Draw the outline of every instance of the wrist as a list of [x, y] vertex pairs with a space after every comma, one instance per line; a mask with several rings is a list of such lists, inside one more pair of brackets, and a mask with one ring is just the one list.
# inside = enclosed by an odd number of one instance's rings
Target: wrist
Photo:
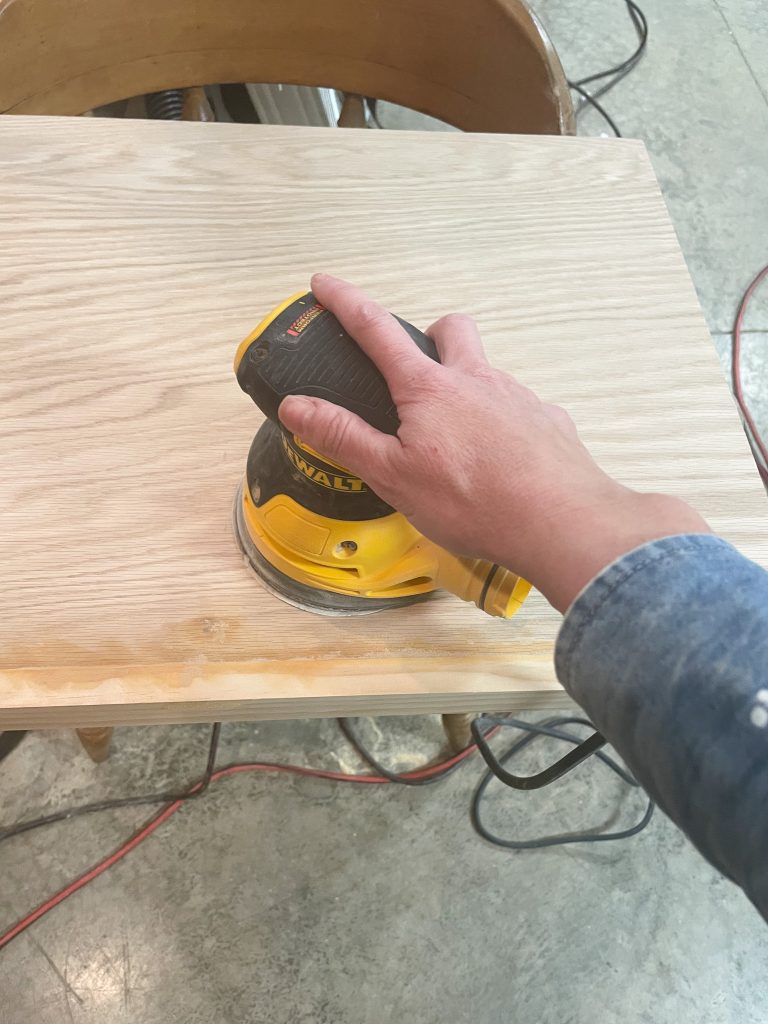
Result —
[[556, 609], [564, 613], [581, 590], [605, 568], [623, 555], [649, 541], [679, 534], [711, 532], [704, 519], [684, 501], [669, 495], [636, 492], [611, 482], [612, 487], [602, 494], [598, 502], [571, 509], [544, 521], [537, 527], [538, 539], [528, 546], [530, 564], [521, 572], [547, 599]]

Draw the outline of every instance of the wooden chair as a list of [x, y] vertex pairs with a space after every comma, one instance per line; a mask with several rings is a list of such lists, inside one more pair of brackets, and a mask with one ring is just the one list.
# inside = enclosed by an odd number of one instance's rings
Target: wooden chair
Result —
[[0, 113], [75, 115], [122, 98], [168, 88], [230, 82], [272, 82], [334, 87], [346, 93], [374, 96], [430, 114], [467, 131], [549, 134], [573, 133], [573, 112], [566, 80], [552, 45], [522, 0], [222, 0], [212, 3], [188, 0], [15, 0], [0, 6]]
[[[522, 0], [219, 0], [214, 3], [188, 0], [13, 0], [0, 6], [0, 113], [76, 115], [124, 98], [166, 89], [235, 82], [280, 83], [332, 87], [348, 95], [339, 125], [362, 124], [360, 96], [372, 96], [426, 113], [466, 131], [545, 134], [574, 134], [574, 115], [565, 74], [545, 32]], [[79, 729], [78, 733], [94, 761], [106, 758], [111, 729]], [[469, 715], [444, 715], [447, 735], [454, 748], [464, 746], [469, 740]]]

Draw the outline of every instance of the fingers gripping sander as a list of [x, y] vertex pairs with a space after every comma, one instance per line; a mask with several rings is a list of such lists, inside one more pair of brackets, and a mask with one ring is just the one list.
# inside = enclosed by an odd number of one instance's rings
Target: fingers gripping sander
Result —
[[[509, 571], [486, 561], [454, 556], [428, 540], [348, 470], [318, 453], [279, 424], [278, 409], [283, 397], [299, 394], [322, 398], [354, 412], [380, 431], [395, 435], [399, 426], [397, 411], [382, 375], [334, 316], [316, 301], [313, 293], [299, 293], [282, 302], [239, 346], [235, 361], [237, 381], [267, 417], [253, 440], [235, 507], [235, 531], [244, 554], [270, 590], [293, 605], [316, 612], [339, 615], [364, 613], [416, 602], [441, 587], [495, 616], [509, 617], [519, 608], [529, 589], [529, 583]], [[433, 341], [403, 320], [399, 320], [416, 345], [432, 359], [439, 359]]]

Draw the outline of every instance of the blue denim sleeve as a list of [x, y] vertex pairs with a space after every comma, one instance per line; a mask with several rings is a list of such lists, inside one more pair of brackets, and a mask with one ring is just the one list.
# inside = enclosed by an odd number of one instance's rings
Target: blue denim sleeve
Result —
[[581, 592], [566, 614], [556, 646], [556, 671], [563, 686], [625, 760], [644, 788], [714, 866], [740, 885], [768, 921], [768, 573], [738, 553], [729, 543], [708, 534], [668, 537], [639, 547], [608, 567]]

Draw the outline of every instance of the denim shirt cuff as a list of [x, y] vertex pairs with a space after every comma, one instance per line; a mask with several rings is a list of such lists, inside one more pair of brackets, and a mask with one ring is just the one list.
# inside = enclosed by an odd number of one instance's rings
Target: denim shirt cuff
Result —
[[[639, 598], [645, 597], [648, 603], [654, 601], [657, 575], [666, 562], [672, 562], [691, 555], [696, 557], [711, 556], [714, 550], [731, 547], [727, 542], [709, 533], [673, 535], [648, 542], [626, 553], [606, 567], [583, 588], [573, 601], [566, 612], [557, 638], [555, 650], [555, 666], [557, 677], [566, 690], [573, 695], [575, 662], [580, 649], [606, 601], [623, 601], [622, 591], [631, 583], [631, 602], [634, 606]], [[642, 595], [643, 588], [647, 589], [647, 595]], [[609, 639], [600, 637], [601, 643]]]

